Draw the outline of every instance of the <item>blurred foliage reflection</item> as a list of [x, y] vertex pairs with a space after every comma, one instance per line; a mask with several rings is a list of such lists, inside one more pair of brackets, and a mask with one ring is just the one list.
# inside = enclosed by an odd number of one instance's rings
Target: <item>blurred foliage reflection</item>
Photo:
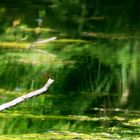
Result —
[[[92, 139], [99, 134], [104, 139], [112, 138], [120, 139], [126, 137], [131, 138], [133, 137], [138, 138], [140, 134], [139, 121], [139, 111], [140, 107], [139, 102], [140, 95], [139, 93], [140, 89], [139, 82], [140, 68], [139, 64], [140, 60], [139, 56], [140, 34], [140, 19], [139, 15], [140, 11], [139, 7], [140, 3], [138, 0], [83, 0], [33, 0], [24, 1], [12, 0], [14, 1], [6, 0], [0, 3], [0, 81], [0, 102], [1, 104], [20, 96], [30, 91], [40, 88], [47, 81], [49, 77], [53, 78], [55, 81], [47, 94], [27, 101], [13, 108], [9, 111], [0, 114], [1, 129], [0, 134], [21, 134], [29, 133], [33, 135], [29, 139], [39, 137], [37, 133], [46, 135], [46, 132], [53, 140], [53, 135], [57, 135], [59, 139], [74, 139], [79, 138], [84, 139]], [[58, 36], [56, 40], [51, 38]], [[66, 137], [61, 136], [63, 132]]]

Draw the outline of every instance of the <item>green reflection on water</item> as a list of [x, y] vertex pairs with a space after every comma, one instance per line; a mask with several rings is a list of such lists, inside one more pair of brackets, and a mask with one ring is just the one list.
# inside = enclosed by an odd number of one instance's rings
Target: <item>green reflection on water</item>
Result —
[[[81, 44], [81, 42], [77, 44], [62, 44], [66, 41], [60, 41], [57, 45], [51, 44], [47, 49], [49, 50], [36, 48], [32, 50], [2, 50], [0, 56], [1, 61], [0, 62], [1, 66], [0, 73], [0, 84], [2, 88], [0, 92], [1, 96], [1, 104], [17, 97], [31, 90], [39, 88], [45, 83], [47, 79], [43, 77], [44, 73], [51, 74], [54, 78], [56, 82], [49, 93], [40, 97], [34, 98], [19, 105], [9, 111], [10, 112], [0, 113], [0, 120], [1, 128], [0, 126], [1, 139], [23, 139], [27, 136], [27, 139], [90, 139], [94, 138], [111, 139], [129, 138], [133, 137], [138, 138], [140, 134], [139, 119], [138, 120], [139, 113], [132, 116], [127, 114], [116, 114], [116, 115], [104, 112], [95, 112], [91, 110], [93, 107], [97, 106], [105, 108], [116, 107], [120, 101], [124, 92], [128, 88], [129, 83], [137, 81], [138, 68], [137, 65], [139, 61], [138, 60], [137, 46], [131, 47], [128, 41], [124, 43], [116, 41], [112, 42], [107, 41], [93, 43]], [[134, 86], [131, 90], [137, 92]], [[131, 48], [135, 52], [131, 53]], [[108, 99], [108, 95], [113, 95], [110, 97]]]
[[95, 138], [100, 139], [109, 139], [116, 138], [114, 139], [125, 138], [138, 138], [140, 134], [140, 126], [139, 124], [140, 120], [138, 116], [140, 115], [140, 114], [133, 113], [133, 118], [132, 116], [131, 118], [132, 114], [129, 115], [117, 113], [119, 114], [115, 116], [106, 116], [102, 117], [98, 115], [90, 116], [79, 116], [75, 115], [63, 116], [58, 115], [53, 116], [47, 115], [25, 114], [22, 112], [13, 112], [10, 111], [6, 112], [0, 113], [0, 119], [1, 127], [0, 125], [1, 134], [0, 138], [3, 139], [25, 139], [23, 138], [31, 139], [35, 138], [36, 139], [54, 139], [52, 138], [59, 139], [75, 139], [73, 138], [82, 139], [91, 139]]

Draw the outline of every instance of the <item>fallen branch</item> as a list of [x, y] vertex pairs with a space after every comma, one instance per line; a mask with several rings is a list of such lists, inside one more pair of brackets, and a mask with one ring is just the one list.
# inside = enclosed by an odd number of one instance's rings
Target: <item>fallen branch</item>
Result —
[[36, 44], [42, 44], [47, 43], [51, 41], [53, 41], [57, 39], [57, 37], [53, 37], [43, 40], [39, 40], [31, 43], [28, 47], [28, 48], [32, 48], [36, 46]]
[[51, 79], [48, 79], [47, 83], [41, 88], [39, 89], [26, 94], [27, 95], [24, 95], [15, 99], [4, 104], [0, 105], [0, 111], [2, 111], [6, 109], [10, 108], [16, 105], [17, 104], [21, 103], [22, 102], [35, 96], [37, 96], [41, 94], [42, 94], [47, 91], [50, 86], [53, 82], [55, 80]]
[[51, 41], [53, 41], [57, 39], [57, 37], [53, 37], [43, 40], [39, 40], [32, 43], [36, 44], [40, 44], [47, 43]]

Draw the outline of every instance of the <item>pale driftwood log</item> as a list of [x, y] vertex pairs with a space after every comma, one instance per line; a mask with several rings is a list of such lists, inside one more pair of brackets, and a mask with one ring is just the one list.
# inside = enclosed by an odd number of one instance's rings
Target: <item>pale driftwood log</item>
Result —
[[53, 37], [43, 40], [39, 40], [32, 43], [36, 44], [40, 44], [47, 43], [51, 41], [53, 41], [57, 39], [57, 37]]
[[57, 39], [57, 37], [53, 37], [43, 40], [39, 40], [31, 43], [28, 47], [28, 48], [32, 48], [36, 46], [38, 44], [42, 44], [47, 43], [53, 41]]
[[42, 94], [47, 91], [50, 86], [53, 82], [55, 80], [51, 79], [48, 79], [47, 83], [41, 88], [39, 89], [26, 94], [27, 95], [24, 95], [15, 99], [4, 104], [0, 105], [0, 111], [2, 111], [6, 109], [10, 108], [16, 105], [17, 104], [21, 103], [22, 102], [35, 96], [37, 96], [41, 94]]

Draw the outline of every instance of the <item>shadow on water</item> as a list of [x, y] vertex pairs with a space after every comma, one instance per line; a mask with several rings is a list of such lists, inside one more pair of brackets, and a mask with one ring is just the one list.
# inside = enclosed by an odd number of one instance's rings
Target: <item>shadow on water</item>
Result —
[[[104, 40], [102, 41], [97, 41], [93, 43], [88, 43], [83, 45], [81, 44], [69, 44], [65, 47], [61, 48], [61, 54], [58, 49], [59, 57], [63, 60], [63, 64], [56, 72], [56, 82], [54, 86], [55, 91], [52, 94], [60, 99], [54, 97], [53, 104], [55, 109], [56, 105], [60, 110], [60, 113], [67, 115], [68, 114], [82, 114], [86, 113], [92, 114], [92, 111], [89, 109], [93, 107], [110, 108], [122, 107], [127, 108], [134, 108], [134, 105], [137, 106], [135, 109], [139, 109], [139, 105], [138, 101], [132, 103], [131, 96], [135, 97], [138, 93], [138, 89], [136, 87], [135, 83], [137, 80], [136, 76], [138, 73], [138, 66], [139, 60], [137, 51], [138, 44], [133, 42], [130, 40]], [[51, 51], [55, 50], [56, 54], [55, 46], [53, 46]], [[61, 108], [65, 109], [61, 111]], [[65, 110], [66, 106], [67, 110]], [[70, 107], [72, 110], [70, 111]]]

